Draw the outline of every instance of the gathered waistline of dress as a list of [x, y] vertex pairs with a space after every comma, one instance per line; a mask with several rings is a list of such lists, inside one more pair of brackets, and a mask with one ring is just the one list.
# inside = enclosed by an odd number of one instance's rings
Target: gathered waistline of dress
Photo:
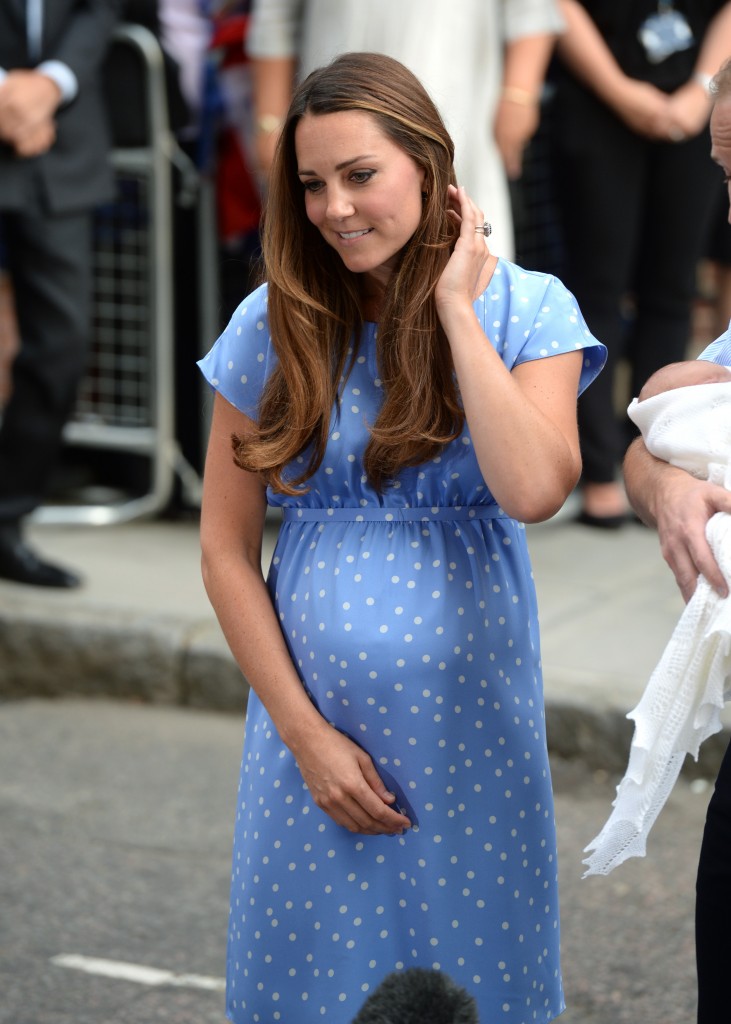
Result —
[[359, 508], [353, 507], [302, 508], [286, 507], [282, 509], [284, 522], [303, 522], [307, 521], [326, 522], [382, 522], [386, 523], [403, 522], [462, 521], [485, 519], [508, 518], [504, 512], [496, 505], [472, 505], [468, 506], [424, 506], [397, 508], [372, 506]]

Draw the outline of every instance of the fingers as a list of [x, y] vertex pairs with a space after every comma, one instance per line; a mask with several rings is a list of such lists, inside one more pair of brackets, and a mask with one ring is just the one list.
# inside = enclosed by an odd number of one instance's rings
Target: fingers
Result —
[[481, 277], [490, 255], [485, 234], [480, 230], [484, 222], [483, 213], [471, 199], [464, 188], [450, 185], [448, 189], [447, 206], [448, 215], [459, 228], [459, 235], [435, 289], [435, 298], [442, 325], [446, 328], [445, 318], [455, 313], [461, 316], [467, 311], [471, 311]]
[[459, 225], [462, 221], [461, 210], [461, 205], [459, 197], [458, 189], [454, 186], [450, 184], [448, 187], [448, 198], [447, 214], [449, 218]]
[[7, 73], [0, 89], [0, 128], [6, 141], [15, 142], [40, 124], [54, 117], [61, 98], [61, 92], [57, 83], [38, 71], [17, 69]]
[[[691, 550], [691, 556], [695, 578], [691, 580], [688, 573], [683, 579], [683, 583], [679, 582], [684, 597], [687, 601], [695, 590], [698, 575], [702, 575], [713, 589], [722, 597], [726, 597], [728, 593], [728, 584], [708, 543], [704, 540]], [[690, 596], [685, 596], [685, 589]]]
[[468, 195], [464, 186], [457, 187], [448, 185], [448, 214], [460, 227], [460, 236], [466, 240], [483, 244], [479, 246], [480, 255], [484, 255], [483, 249], [488, 237], [480, 230], [485, 222], [484, 213]]
[[398, 819], [402, 829], [413, 828], [415, 823], [410, 819], [406, 813], [391, 806], [395, 804], [397, 799], [395, 794], [388, 789], [381, 778], [372, 761], [368, 757], [367, 762], [363, 767], [364, 778], [375, 796], [386, 805], [385, 811], [383, 806], [378, 808], [379, 816], [385, 816], [389, 812], [387, 818], [388, 822], [394, 820], [393, 815]]
[[372, 834], [389, 834], [400, 833], [412, 825], [407, 817], [389, 806], [394, 802], [394, 798], [382, 781], [371, 759], [365, 751], [359, 750], [358, 759], [361, 775], [350, 792], [346, 792], [344, 803], [348, 816], [356, 822], [357, 826], [356, 830]]
[[55, 121], [50, 120], [42, 123], [15, 140], [14, 148], [18, 156], [26, 158], [40, 155], [50, 149], [55, 141], [56, 135]]
[[457, 214], [461, 222], [468, 221], [474, 221], [473, 227], [477, 222], [482, 223], [483, 218], [482, 213], [468, 195], [464, 186], [460, 186], [456, 187], [450, 184], [448, 187], [448, 197], [450, 204], [449, 209]]
[[703, 516], [694, 516], [689, 514], [687, 518], [677, 524], [673, 523], [664, 528], [660, 527], [661, 550], [664, 558], [671, 569], [686, 604], [695, 592], [699, 575], [703, 575], [711, 587], [722, 597], [728, 596], [729, 591], [728, 584], [710, 546], [706, 537], [706, 525], [710, 516], [707, 510]]
[[387, 788], [377, 771], [371, 759], [367, 755], [361, 764], [363, 776], [367, 784], [377, 798], [389, 805], [393, 803], [395, 799], [394, 795]]
[[675, 552], [664, 553], [665, 560], [673, 571], [677, 584], [686, 603], [690, 600], [695, 592], [699, 577], [702, 575], [721, 598], [728, 596], [728, 585], [709, 547], [704, 550], [699, 548], [691, 554], [685, 553], [679, 555]]
[[[338, 824], [353, 832], [371, 835], [387, 835], [400, 834], [412, 825], [407, 817], [391, 808], [363, 780], [360, 785], [355, 785], [350, 788], [343, 786], [337, 786], [313, 795], [318, 806], [328, 814]], [[394, 798], [389, 793], [390, 803]]]
[[662, 555], [673, 572], [677, 585], [686, 604], [691, 598], [696, 588], [699, 571], [687, 550], [674, 549], [669, 545], [661, 545]]
[[[661, 552], [666, 562], [672, 571], [685, 602], [689, 601], [695, 590], [700, 570], [697, 559], [704, 560], [702, 549], [705, 542], [704, 524], [700, 524], [695, 530], [688, 529], [692, 520], [688, 519], [681, 526], [673, 522], [666, 524], [658, 524]], [[712, 559], [709, 548], [708, 555]]]
[[395, 800], [382, 781], [369, 755], [360, 747], [343, 734], [333, 729], [327, 747], [305, 751], [298, 760], [301, 773], [315, 803], [337, 823], [350, 831], [372, 835], [399, 834], [411, 826], [410, 819], [390, 806]]
[[342, 824], [351, 831], [372, 835], [399, 835], [412, 826], [407, 817], [389, 807], [382, 801], [375, 798], [371, 790], [371, 799], [366, 792], [360, 793], [357, 798], [348, 799], [342, 807], [343, 812], [346, 819]]

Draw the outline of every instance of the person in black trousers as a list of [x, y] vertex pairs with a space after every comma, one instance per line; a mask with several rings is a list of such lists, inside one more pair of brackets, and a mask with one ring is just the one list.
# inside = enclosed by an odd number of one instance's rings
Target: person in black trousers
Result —
[[[683, 0], [658, 6], [656, 0], [561, 0], [568, 31], [559, 41], [553, 120], [557, 197], [563, 231], [565, 266], [561, 275], [579, 302], [592, 332], [608, 347], [608, 362], [596, 387], [578, 402], [583, 464], [581, 521], [594, 527], [617, 528], [627, 520], [626, 500], [619, 479], [619, 465], [632, 435], [628, 422], [617, 414], [653, 372], [665, 364], [686, 359], [696, 282], [696, 268], [708, 234], [718, 175], [708, 157], [707, 124], [711, 106], [707, 83], [731, 50], [731, 5], [723, 0]], [[629, 367], [627, 396], [619, 396], [617, 366], [624, 357]]]
[[[728, 597], [730, 581], [725, 579], [707, 543], [705, 529], [708, 521], [716, 512], [731, 513], [731, 492], [720, 486], [693, 477], [684, 471], [652, 457], [640, 438], [629, 446], [624, 465], [627, 493], [634, 508], [646, 524], [657, 527], [664, 556], [672, 569], [685, 600], [690, 599], [701, 573], [722, 597]], [[731, 961], [731, 748], [722, 763], [708, 810], [699, 862], [696, 889], [696, 949], [698, 976], [698, 1024], [729, 1024], [728, 972]], [[731, 199], [731, 63], [730, 59], [714, 77], [713, 84], [717, 96], [711, 117], [711, 155], [722, 171]], [[730, 328], [700, 354], [700, 358], [731, 366], [731, 332]]]
[[72, 413], [78, 384], [84, 372], [90, 332], [91, 280], [91, 217], [94, 206], [114, 197], [113, 179], [107, 161], [109, 144], [105, 110], [98, 74], [118, 13], [118, 0], [0, 0], [0, 230], [13, 289], [21, 345], [12, 368], [12, 389], [0, 424], [0, 578], [39, 586], [74, 587], [81, 581], [75, 574], [42, 560], [23, 540], [23, 520], [41, 503], [58, 457], [64, 425]]

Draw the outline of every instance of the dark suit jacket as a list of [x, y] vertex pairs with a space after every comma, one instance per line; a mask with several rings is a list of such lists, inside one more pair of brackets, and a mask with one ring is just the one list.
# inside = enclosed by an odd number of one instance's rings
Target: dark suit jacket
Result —
[[100, 69], [121, 5], [120, 0], [44, 0], [42, 49], [39, 61], [31, 61], [28, 52], [24, 0], [0, 0], [0, 66], [6, 70], [31, 67], [43, 60], [60, 60], [69, 66], [78, 80], [79, 92], [72, 102], [60, 108], [57, 114], [57, 139], [50, 151], [38, 158], [19, 159], [8, 145], [0, 144], [0, 209], [22, 210], [36, 205], [40, 198], [51, 212], [62, 213], [89, 209], [113, 197], [113, 179], [108, 165], [109, 135], [103, 94], [100, 84]]

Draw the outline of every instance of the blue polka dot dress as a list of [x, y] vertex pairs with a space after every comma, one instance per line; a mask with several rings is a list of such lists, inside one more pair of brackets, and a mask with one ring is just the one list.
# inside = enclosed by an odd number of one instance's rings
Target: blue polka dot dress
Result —
[[[227, 1014], [237, 1024], [347, 1023], [388, 973], [414, 966], [443, 970], [475, 996], [484, 1024], [528, 1024], [550, 1021], [564, 1010], [559, 958], [559, 916], [553, 803], [545, 732], [537, 609], [523, 526], [500, 511], [482, 479], [467, 429], [429, 463], [403, 471], [394, 486], [378, 494], [360, 472], [370, 423], [383, 397], [375, 357], [376, 325], [366, 324], [332, 427], [325, 458], [301, 498], [268, 493], [269, 503], [283, 507], [283, 520], [268, 581], [272, 599], [302, 683], [323, 716], [364, 748], [415, 827], [398, 837], [354, 835], [336, 824], [312, 801], [294, 761], [255, 694], [250, 695], [235, 829], [227, 969]], [[590, 334], [570, 293], [555, 279], [500, 261], [486, 291], [474, 304], [486, 335], [508, 365], [584, 348], [583, 389], [601, 369], [605, 351]], [[240, 410], [255, 418], [258, 398], [273, 361], [266, 316], [265, 286], [244, 301], [201, 366], [211, 385]]]

